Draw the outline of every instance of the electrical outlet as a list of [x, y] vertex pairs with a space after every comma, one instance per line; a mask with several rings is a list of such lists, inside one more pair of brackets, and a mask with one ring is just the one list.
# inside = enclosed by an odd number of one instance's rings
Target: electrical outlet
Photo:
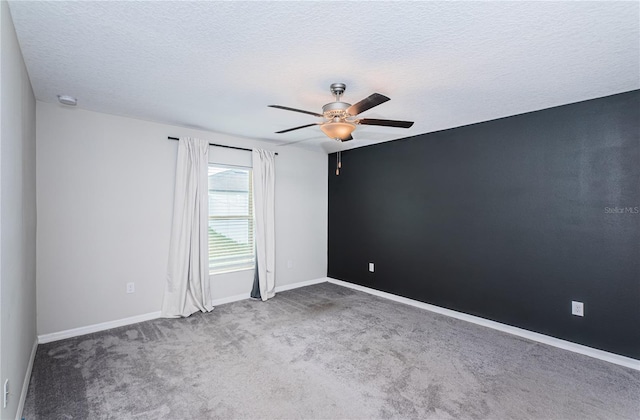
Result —
[[572, 302], [572, 314], [574, 315], [583, 317], [584, 315], [584, 306], [583, 302], [573, 301]]
[[130, 294], [135, 292], [135, 283], [133, 282], [128, 282], [126, 286], [126, 293]]
[[3, 392], [3, 408], [5, 408], [7, 407], [7, 403], [9, 392], [9, 387], [8, 389], [9, 383], [9, 379], [6, 379], [4, 383]]
[[287, 267], [288, 269], [292, 269], [294, 265], [292, 260], [287, 260]]
[[371, 262], [369, 264], [369, 272], [374, 272], [374, 264], [375, 263]]

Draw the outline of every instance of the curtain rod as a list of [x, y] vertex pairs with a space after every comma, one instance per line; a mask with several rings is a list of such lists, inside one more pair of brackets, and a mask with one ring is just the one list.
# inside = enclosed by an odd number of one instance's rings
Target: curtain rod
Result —
[[[234, 149], [239, 150], [248, 151], [252, 151], [252, 149], [250, 149], [238, 147], [226, 145], [217, 144], [209, 143], [209, 145], [219, 147]], [[179, 138], [169, 136], [168, 139], [171, 140], [179, 140]], [[278, 153], [275, 153], [275, 155], [278, 155]]]

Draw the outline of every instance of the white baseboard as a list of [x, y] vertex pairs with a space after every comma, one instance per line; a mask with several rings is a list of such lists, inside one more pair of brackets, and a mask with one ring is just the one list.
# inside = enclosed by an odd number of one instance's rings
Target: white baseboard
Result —
[[[314, 279], [280, 286], [276, 286], [275, 291], [277, 293], [283, 292], [289, 290], [304, 287], [311, 285], [328, 282], [329, 278], [326, 277], [322, 278]], [[250, 293], [246, 293], [237, 295], [218, 299], [214, 299], [212, 302], [213, 306], [216, 306], [228, 303], [244, 300], [250, 298]]]
[[21, 420], [28, 391], [29, 384], [37, 350], [38, 342], [37, 336], [32, 346], [32, 350], [25, 374], [25, 375], [16, 413], [16, 420]]
[[250, 297], [250, 293], [245, 293], [237, 295], [216, 299], [212, 300], [212, 304], [214, 307], [220, 305], [234, 302], [243, 300], [251, 298]]
[[[161, 317], [161, 311], [150, 313], [102, 323], [41, 335], [38, 336], [37, 343], [42, 344], [65, 339], [119, 327], [146, 321], [156, 319]], [[276, 287], [274, 291], [280, 292], [310, 285], [327, 282], [329, 279], [325, 277], [311, 280], [294, 283]], [[250, 293], [245, 293], [237, 295], [216, 299], [212, 301], [213, 306], [244, 300], [250, 298]]]
[[281, 286], [277, 286], [275, 289], [276, 293], [277, 293], [297, 288], [304, 287], [316, 284], [324, 283], [330, 280], [327, 276], [322, 278], [314, 279], [306, 281], [289, 284]]
[[41, 335], [38, 336], [38, 343], [42, 344], [60, 340], [97, 332], [123, 326], [160, 318], [161, 311], [154, 312], [121, 319], [87, 326]]
[[462, 320], [497, 330], [545, 344], [588, 356], [633, 369], [640, 370], [640, 360], [627, 357], [582, 345], [553, 337], [493, 321], [433, 305], [381, 291], [328, 277], [329, 282], [334, 284], [364, 292], [377, 296], [426, 310]]

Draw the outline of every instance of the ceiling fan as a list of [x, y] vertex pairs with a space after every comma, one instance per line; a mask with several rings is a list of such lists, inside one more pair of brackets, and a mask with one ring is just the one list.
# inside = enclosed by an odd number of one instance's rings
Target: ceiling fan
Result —
[[276, 134], [286, 133], [292, 131], [313, 126], [319, 125], [322, 131], [329, 137], [341, 142], [352, 140], [352, 132], [356, 129], [357, 125], [368, 125], [407, 128], [411, 127], [415, 123], [408, 121], [404, 121], [381, 119], [360, 118], [356, 117], [361, 113], [390, 100], [391, 99], [381, 94], [375, 93], [353, 105], [340, 100], [347, 86], [343, 83], [334, 83], [330, 85], [330, 90], [336, 100], [327, 104], [322, 107], [322, 114], [278, 105], [267, 105], [270, 107], [312, 115], [324, 119], [323, 121], [304, 125], [288, 129], [277, 131]]

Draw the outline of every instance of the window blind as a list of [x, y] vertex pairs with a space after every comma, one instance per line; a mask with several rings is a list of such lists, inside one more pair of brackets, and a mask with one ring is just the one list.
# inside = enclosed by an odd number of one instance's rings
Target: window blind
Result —
[[255, 267], [254, 230], [252, 180], [251, 169], [210, 164], [208, 176], [209, 183], [209, 226], [209, 267], [210, 273], [220, 273]]

